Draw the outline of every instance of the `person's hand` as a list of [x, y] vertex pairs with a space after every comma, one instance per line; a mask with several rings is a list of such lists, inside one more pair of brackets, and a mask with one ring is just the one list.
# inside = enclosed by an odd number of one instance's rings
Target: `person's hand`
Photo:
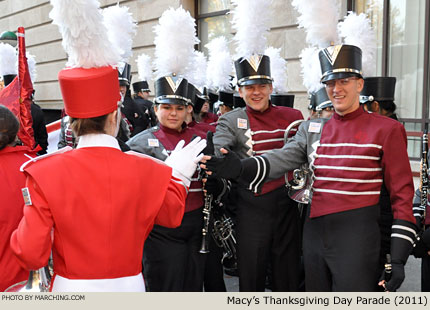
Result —
[[415, 258], [422, 258], [427, 256], [429, 250], [422, 239], [421, 239], [419, 240], [418, 240], [413, 248], [412, 253]]
[[215, 151], [214, 153], [215, 150], [213, 142], [213, 133], [212, 131], [208, 131], [206, 137], [207, 144], [204, 150], [203, 149], [203, 154], [206, 155], [214, 155]]
[[191, 141], [188, 145], [184, 147], [185, 141], [183, 140], [179, 141], [175, 148], [170, 155], [165, 161], [168, 166], [172, 167], [174, 176], [182, 180], [186, 186], [190, 185], [192, 175], [193, 175], [197, 167], [198, 162], [203, 158], [202, 150], [206, 147], [206, 140], [198, 137]]
[[202, 162], [203, 164], [200, 165], [201, 168], [206, 170], [208, 175], [212, 175], [220, 178], [231, 179], [238, 179], [241, 174], [242, 170], [242, 166], [240, 158], [236, 154], [236, 153], [226, 148], [221, 148], [220, 150], [223, 156], [204, 156]]
[[386, 279], [385, 273], [385, 269], [383, 275], [378, 285], [384, 287], [385, 291], [391, 292], [395, 292], [401, 285], [403, 282], [405, 277], [404, 266], [402, 263], [392, 263], [391, 271], [389, 279]]
[[212, 176], [207, 176], [207, 177], [203, 179], [204, 185], [204, 190], [206, 194], [211, 195], [216, 198], [220, 195], [224, 188], [224, 182], [220, 179], [216, 177]]

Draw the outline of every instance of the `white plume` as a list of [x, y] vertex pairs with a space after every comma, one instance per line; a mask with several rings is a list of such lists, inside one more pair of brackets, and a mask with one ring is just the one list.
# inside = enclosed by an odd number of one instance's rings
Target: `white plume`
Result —
[[136, 34], [137, 25], [130, 12], [128, 7], [116, 5], [114, 6], [108, 7], [102, 10], [105, 25], [108, 30], [108, 36], [109, 40], [114, 47], [117, 48], [121, 56], [123, 62], [127, 63], [132, 53], [133, 36]]
[[159, 24], [154, 27], [155, 37], [154, 41], [155, 45], [155, 60], [156, 74], [157, 78], [173, 74], [184, 75], [186, 66], [189, 64], [193, 56], [194, 45], [199, 43], [199, 40], [196, 36], [195, 21], [188, 11], [185, 11], [182, 6], [176, 9], [170, 8], [163, 13], [159, 20]]
[[107, 30], [103, 24], [103, 18], [99, 6], [99, 1], [95, 0], [50, 0], [53, 7], [49, 16], [58, 27], [63, 39], [62, 44], [69, 57], [68, 61], [66, 65], [70, 67], [81, 67], [86, 68], [107, 66], [110, 65], [116, 65], [120, 60], [119, 53], [111, 45], [108, 39]]
[[344, 43], [347, 44], [359, 47], [362, 51], [362, 64], [363, 76], [374, 76], [376, 71], [376, 37], [370, 21], [364, 13], [358, 15], [350, 11], [344, 21], [339, 23], [338, 28], [340, 36], [344, 38]]
[[30, 54], [29, 52], [26, 52], [27, 62], [31, 80], [33, 84], [36, 80], [37, 76], [36, 61], [35, 56]]
[[287, 63], [284, 58], [280, 56], [281, 48], [268, 47], [265, 51], [265, 55], [269, 56], [270, 60], [270, 66], [271, 76], [273, 79], [273, 91], [276, 93], [283, 93], [288, 92], [287, 87]]
[[152, 67], [151, 60], [149, 56], [143, 53], [136, 58], [136, 61], [138, 70], [139, 80], [140, 81], [148, 81], [152, 79]]
[[319, 51], [316, 47], [310, 47], [303, 49], [300, 55], [301, 60], [301, 69], [302, 67], [301, 73], [303, 80], [303, 84], [307, 89], [309, 93], [314, 93], [323, 87], [320, 81], [322, 75], [320, 65], [319, 59], [318, 55]]
[[306, 41], [308, 44], [322, 48], [328, 47], [331, 43], [335, 44], [339, 43], [337, 32], [337, 24], [339, 20], [339, 9], [337, 4], [338, 0], [315, 0], [311, 1], [307, 0], [293, 0], [292, 4], [299, 13], [298, 21], [299, 25], [299, 28], [304, 28], [306, 31]]
[[0, 43], [0, 76], [9, 75], [13, 74], [17, 76], [17, 52], [15, 48], [8, 44], [4, 43]]
[[207, 85], [210, 89], [229, 90], [231, 89], [230, 84], [230, 75], [232, 72], [232, 68], [233, 64], [229, 50], [227, 41], [224, 36], [220, 36], [210, 41], [206, 46], [209, 52], [209, 58], [207, 68]]
[[272, 19], [271, 9], [272, 0], [231, 0], [233, 5], [232, 14], [232, 27], [236, 32], [234, 39], [237, 45], [236, 52], [236, 58], [242, 57], [247, 58], [253, 54], [263, 54], [266, 47], [267, 38], [266, 38], [269, 28], [270, 30], [269, 24]]
[[186, 69], [185, 76], [189, 83], [193, 84], [197, 88], [203, 88], [206, 84], [207, 62], [206, 56], [202, 52], [198, 51], [194, 51], [192, 59]]

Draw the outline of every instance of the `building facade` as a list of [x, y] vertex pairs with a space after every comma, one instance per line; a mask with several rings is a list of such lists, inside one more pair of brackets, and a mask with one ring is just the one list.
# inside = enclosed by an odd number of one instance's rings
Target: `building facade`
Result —
[[[409, 136], [408, 150], [411, 158], [416, 160], [420, 155], [420, 137], [425, 124], [429, 122], [430, 90], [429, 73], [429, 40], [430, 0], [337, 0], [339, 5], [340, 16], [345, 16], [348, 11], [367, 12], [377, 35], [377, 75], [397, 76], [397, 81], [395, 101], [398, 107], [397, 114], [404, 124]], [[49, 13], [52, 7], [49, 0], [0, 0], [0, 32], [7, 30], [15, 31], [20, 26], [25, 27], [27, 50], [37, 58], [37, 79], [35, 83], [36, 94], [35, 98], [45, 111], [61, 110], [63, 106], [56, 74], [65, 66], [67, 56], [61, 45], [61, 37], [57, 27], [51, 24]], [[118, 3], [128, 7], [138, 25], [138, 30], [133, 42], [133, 55], [129, 62], [132, 66], [133, 82], [137, 75], [137, 68], [135, 60], [143, 52], [152, 57], [154, 50], [154, 36], [153, 29], [162, 13], [170, 7], [176, 8], [182, 5], [186, 9], [196, 18], [197, 30], [200, 41], [198, 49], [207, 53], [204, 45], [214, 38], [222, 34], [228, 38], [233, 38], [229, 12], [231, 5], [230, 0], [99, 0], [102, 8]], [[295, 106], [307, 115], [307, 94], [300, 75], [300, 53], [306, 46], [304, 29], [298, 29], [297, 18], [298, 14], [291, 4], [292, 0], [273, 0], [272, 8], [274, 13], [268, 38], [268, 45], [281, 49], [281, 54], [287, 61], [287, 85], [289, 92], [296, 95]], [[231, 50], [234, 55], [234, 47], [232, 42]], [[153, 83], [149, 84], [153, 92]]]

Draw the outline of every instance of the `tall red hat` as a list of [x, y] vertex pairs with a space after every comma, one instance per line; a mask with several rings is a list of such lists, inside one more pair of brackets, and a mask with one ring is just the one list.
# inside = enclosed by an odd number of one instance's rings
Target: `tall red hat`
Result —
[[111, 66], [104, 66], [104, 67], [84, 69], [85, 68], [67, 68], [60, 71], [58, 77], [66, 111], [68, 115], [74, 118], [90, 118], [104, 115], [112, 112], [116, 110], [118, 106], [118, 101], [120, 101], [120, 95], [117, 70]]
[[[54, 24], [58, 25], [63, 40], [62, 44], [68, 56], [67, 67], [59, 72], [58, 77], [66, 113], [73, 118], [91, 118], [108, 114], [116, 110], [121, 99], [118, 80], [118, 73], [116, 66], [120, 59], [119, 51], [108, 41], [107, 30], [103, 23], [103, 17], [100, 10], [100, 2], [95, 0], [83, 1], [56, 0], [52, 4], [53, 8], [49, 15]], [[84, 18], [88, 15], [92, 18]]]

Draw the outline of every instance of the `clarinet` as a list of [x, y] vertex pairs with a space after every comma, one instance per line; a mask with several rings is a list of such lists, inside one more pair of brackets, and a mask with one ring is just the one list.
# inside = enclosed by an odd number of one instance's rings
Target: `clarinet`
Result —
[[209, 241], [210, 236], [209, 232], [210, 220], [211, 216], [212, 208], [213, 195], [209, 194], [206, 194], [204, 201], [203, 216], [203, 222], [204, 220], [202, 231], [202, 239], [200, 251], [198, 252], [204, 254], [209, 253]]
[[[426, 220], [425, 219], [428, 200], [428, 189], [429, 185], [428, 170], [428, 133], [427, 124], [423, 134], [422, 141], [421, 165], [420, 178], [420, 186], [421, 192], [420, 207], [420, 212], [422, 221]], [[424, 225], [422, 225], [421, 231], [424, 231]]]

